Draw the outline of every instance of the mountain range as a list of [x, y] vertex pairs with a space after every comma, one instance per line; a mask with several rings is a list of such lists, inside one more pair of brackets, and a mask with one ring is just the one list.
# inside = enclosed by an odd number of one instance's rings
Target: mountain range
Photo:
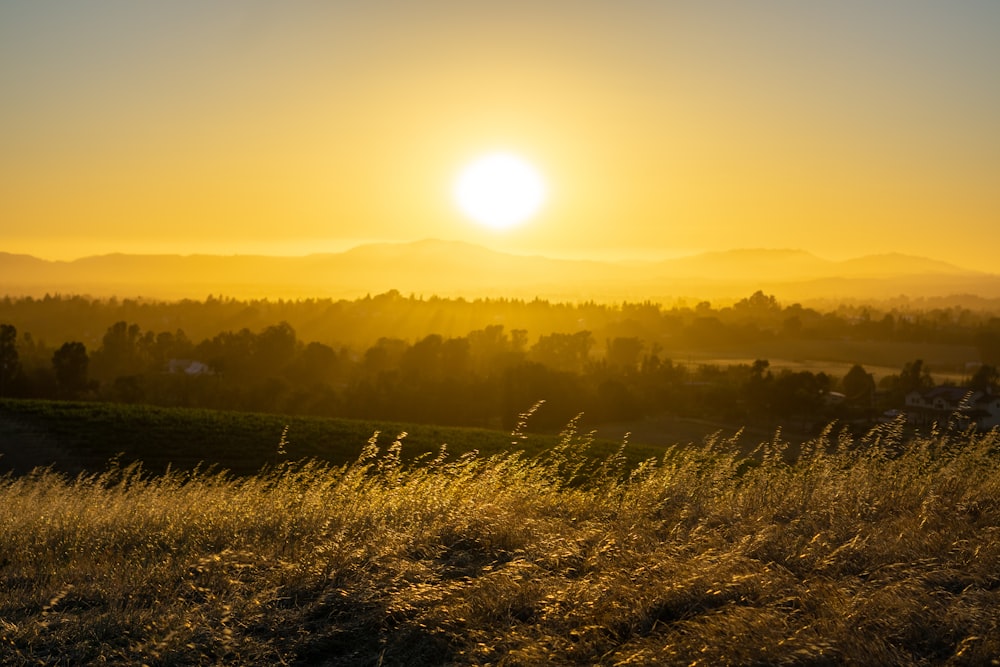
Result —
[[0, 295], [41, 297], [46, 294], [80, 294], [98, 297], [169, 299], [202, 299], [209, 295], [243, 298], [356, 298], [396, 290], [406, 295], [477, 298], [511, 298], [580, 301], [650, 300], [667, 303], [679, 299], [737, 300], [760, 289], [785, 301], [884, 299], [906, 296], [915, 299], [970, 295], [984, 299], [1000, 299], [1000, 275], [963, 269], [945, 262], [899, 254], [868, 255], [844, 261], [827, 260], [801, 250], [773, 249], [745, 249], [705, 253], [662, 261], [615, 261], [573, 260], [511, 254], [457, 241], [424, 240], [407, 243], [381, 243], [361, 245], [345, 252], [291, 257], [251, 255], [144, 255], [110, 254], [69, 261], [49, 261], [30, 256], [0, 252]]

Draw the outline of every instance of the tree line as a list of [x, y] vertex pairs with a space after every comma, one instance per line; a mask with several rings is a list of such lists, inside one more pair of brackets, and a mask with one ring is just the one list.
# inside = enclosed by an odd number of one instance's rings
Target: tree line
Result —
[[133, 299], [91, 299], [83, 296], [7, 297], [0, 300], [0, 322], [9, 322], [41, 343], [75, 339], [96, 350], [107, 327], [118, 320], [138, 325], [145, 331], [184, 331], [194, 341], [210, 338], [221, 329], [259, 331], [277, 322], [288, 322], [303, 340], [318, 341], [336, 348], [366, 349], [386, 334], [413, 342], [433, 333], [451, 339], [500, 322], [509, 330], [527, 330], [535, 336], [551, 332], [591, 331], [596, 341], [621, 337], [636, 337], [669, 353], [768, 341], [819, 340], [859, 340], [895, 343], [941, 343], [976, 347], [984, 363], [1000, 365], [1000, 306], [992, 309], [956, 305], [922, 308], [919, 302], [902, 301], [889, 306], [846, 304], [822, 311], [795, 303], [786, 306], [760, 291], [729, 305], [714, 305], [707, 301], [666, 305], [651, 302], [575, 303], [511, 299], [473, 299], [405, 296], [396, 290], [360, 299], [242, 300], [211, 296], [205, 299], [168, 302]]
[[[268, 325], [254, 332], [247, 328], [223, 331], [195, 342], [181, 330], [156, 332], [122, 320], [109, 325], [95, 347], [74, 339], [51, 348], [9, 323], [0, 326], [0, 396], [97, 400], [358, 418], [372, 418], [441, 424], [511, 428], [517, 415], [539, 400], [547, 401], [532, 423], [538, 427], [559, 428], [581, 411], [593, 422], [628, 421], [663, 413], [753, 425], [828, 423], [830, 419], [869, 421], [887, 407], [899, 407], [908, 391], [931, 387], [935, 383], [923, 361], [915, 360], [876, 385], [873, 375], [857, 364], [839, 379], [821, 372], [774, 370], [766, 359], [730, 366], [679, 363], [664, 355], [659, 345], [636, 336], [620, 335], [598, 339], [592, 331], [553, 332], [531, 337], [528, 331], [492, 324], [457, 337], [431, 333], [413, 341], [384, 335], [363, 349], [303, 340], [289, 322]], [[969, 381], [977, 386], [996, 389], [997, 366], [984, 363]]]

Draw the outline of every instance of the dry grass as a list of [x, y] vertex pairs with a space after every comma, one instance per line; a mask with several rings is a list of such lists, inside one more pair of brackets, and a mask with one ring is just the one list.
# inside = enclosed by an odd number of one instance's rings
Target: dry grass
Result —
[[781, 461], [780, 444], [766, 446], [754, 465], [739, 457], [734, 442], [715, 440], [699, 448], [679, 448], [628, 472], [615, 456], [596, 467], [585, 454], [588, 438], [569, 429], [559, 446], [544, 458], [505, 455], [426, 458], [413, 466], [400, 461], [402, 438], [382, 453], [372, 439], [355, 463], [341, 468], [304, 462], [245, 479], [209, 472], [146, 476], [135, 466], [71, 480], [46, 471], [0, 481], [0, 664], [314, 664], [318, 665], [557, 664], [652, 665], [990, 664], [1000, 653], [1000, 480], [996, 435], [937, 433], [906, 443], [894, 425], [855, 441], [828, 431], [792, 466]]

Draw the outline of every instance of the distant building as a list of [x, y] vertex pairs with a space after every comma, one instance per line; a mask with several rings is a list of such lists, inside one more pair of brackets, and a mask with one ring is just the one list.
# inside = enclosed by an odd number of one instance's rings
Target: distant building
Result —
[[912, 391], [905, 398], [905, 411], [909, 422], [919, 424], [926, 424], [945, 421], [954, 415], [960, 415], [976, 425], [979, 429], [986, 430], [1000, 425], [1000, 397], [987, 392], [956, 386], [940, 386], [924, 391]]
[[845, 401], [846, 397], [844, 393], [833, 391], [823, 393], [823, 400], [825, 407], [834, 407], [842, 405]]
[[167, 364], [167, 373], [172, 374], [201, 375], [209, 375], [214, 373], [208, 365], [196, 360], [184, 359], [170, 359]]
[[982, 398], [967, 412], [970, 418], [974, 419], [978, 427], [982, 430], [988, 430], [996, 427], [1000, 427], [1000, 396], [987, 394]]

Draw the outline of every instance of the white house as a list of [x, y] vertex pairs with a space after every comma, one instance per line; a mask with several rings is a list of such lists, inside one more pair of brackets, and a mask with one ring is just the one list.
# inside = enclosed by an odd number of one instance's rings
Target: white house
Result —
[[169, 359], [167, 366], [167, 372], [171, 374], [201, 375], [212, 374], [213, 372], [209, 366], [200, 361], [187, 359]]
[[976, 419], [977, 426], [984, 431], [995, 427], [1000, 427], [1000, 396], [994, 396], [986, 393], [973, 407], [970, 412], [970, 416]]
[[905, 398], [905, 408], [909, 422], [925, 424], [945, 421], [953, 414], [960, 414], [975, 422], [978, 428], [986, 430], [1000, 425], [1000, 396], [966, 387], [948, 386], [939, 386], [923, 392], [917, 391], [910, 392]]

